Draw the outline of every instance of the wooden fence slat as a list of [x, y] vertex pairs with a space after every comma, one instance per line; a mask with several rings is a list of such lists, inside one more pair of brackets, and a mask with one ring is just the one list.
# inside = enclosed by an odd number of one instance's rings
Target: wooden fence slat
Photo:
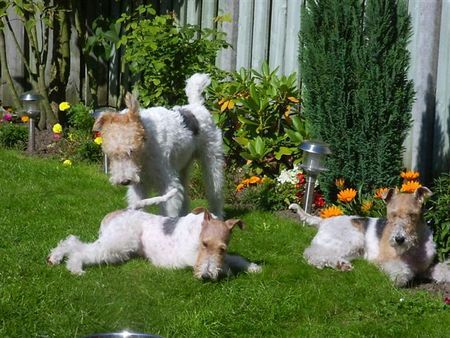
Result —
[[243, 67], [246, 68], [250, 68], [251, 66], [252, 49], [251, 46], [252, 42], [253, 14], [254, 0], [250, 1], [240, 1], [239, 6], [238, 34], [237, 40], [236, 51], [237, 54], [236, 59], [236, 71]]
[[272, 0], [272, 9], [271, 16], [270, 33], [269, 56], [269, 65], [271, 69], [279, 68], [277, 74], [282, 74], [284, 71], [284, 56], [286, 40], [286, 26], [287, 4], [287, 0]]
[[[120, 51], [116, 51], [116, 52], [112, 59], [109, 63], [108, 72], [108, 105], [114, 107], [118, 105], [118, 101], [120, 86]], [[115, 21], [121, 14], [120, 4], [116, 2], [110, 2], [110, 10], [111, 16]]]
[[267, 38], [269, 35], [270, 9], [270, 0], [259, 0], [255, 2], [254, 9], [253, 35], [252, 40], [252, 60], [251, 67], [255, 69], [260, 70], [262, 63], [267, 60], [268, 54], [268, 42]]
[[433, 171], [433, 176], [445, 171], [450, 172], [450, 83], [450, 0], [444, 0], [442, 4], [442, 13], [440, 30], [440, 35], [437, 77], [436, 96], [436, 107], [434, 127], [433, 161], [432, 159]]
[[237, 41], [238, 20], [239, 10], [239, 0], [219, 0], [218, 8], [219, 10], [219, 15], [229, 15], [231, 18], [231, 22], [223, 21], [221, 24], [221, 30], [227, 34], [226, 39], [234, 48], [228, 48], [220, 52], [217, 59], [217, 64], [221, 69], [233, 71], [236, 67], [236, 52], [235, 48]]
[[192, 0], [190, 1], [186, 1], [186, 23], [189, 24], [194, 25], [198, 25], [200, 24], [201, 4], [199, 0]]
[[81, 52], [78, 46], [78, 41], [77, 32], [75, 27], [72, 23], [71, 27], [70, 48], [70, 69], [69, 74], [68, 83], [66, 87], [66, 100], [69, 102], [74, 103], [78, 102], [81, 97], [81, 75], [82, 75], [80, 59], [81, 55]]
[[209, 28], [211, 29], [215, 27], [214, 18], [217, 14], [217, 1], [215, 0], [203, 0], [202, 4], [201, 23], [201, 27], [204, 28]]
[[[6, 56], [9, 70], [19, 96], [26, 88], [24, 88], [25, 84], [25, 67], [18, 53], [15, 43], [11, 34], [8, 29], [5, 29], [5, 34]], [[23, 51], [24, 49], [24, 28], [13, 9], [11, 7], [8, 11], [8, 16], [11, 22], [11, 25]], [[4, 79], [1, 80], [1, 95], [0, 99], [2, 100], [4, 105], [10, 105], [13, 103], [10, 89], [4, 84]]]
[[287, 11], [286, 34], [286, 40], [284, 58], [284, 69], [284, 74], [288, 75], [294, 72], [299, 73], [298, 58], [299, 42], [299, 38], [301, 9], [301, 0], [288, 0], [287, 5]]

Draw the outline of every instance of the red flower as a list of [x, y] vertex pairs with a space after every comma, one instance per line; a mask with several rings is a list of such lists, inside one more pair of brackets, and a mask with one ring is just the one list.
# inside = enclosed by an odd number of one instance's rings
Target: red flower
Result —
[[445, 304], [450, 305], [450, 297], [449, 296], [445, 296], [444, 301]]
[[98, 137], [101, 137], [101, 132], [99, 131], [95, 131], [94, 134], [94, 138], [93, 136], [94, 139]]
[[301, 188], [301, 186], [305, 184], [306, 181], [305, 176], [303, 173], [299, 173], [296, 175], [298, 179], [297, 185], [296, 183], [296, 188]]
[[324, 206], [326, 202], [322, 194], [318, 193], [316, 193], [314, 197], [314, 205], [318, 208], [320, 208]]

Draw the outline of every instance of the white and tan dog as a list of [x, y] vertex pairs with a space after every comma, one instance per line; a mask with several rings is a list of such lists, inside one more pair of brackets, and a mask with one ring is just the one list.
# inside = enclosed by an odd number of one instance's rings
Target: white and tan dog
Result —
[[140, 109], [136, 97], [128, 93], [125, 100], [128, 108], [120, 113], [105, 112], [96, 120], [93, 129], [100, 130], [103, 138], [102, 149], [110, 161], [110, 183], [128, 186], [128, 206], [132, 207], [148, 196], [151, 191], [162, 196], [174, 187], [177, 191], [175, 196], [161, 205], [161, 214], [176, 217], [187, 214], [189, 205], [188, 192], [188, 180], [190, 165], [194, 160], [198, 160], [201, 166], [209, 209], [219, 217], [223, 217], [223, 170], [224, 164], [222, 134], [215, 124], [210, 113], [204, 105], [203, 92], [210, 82], [208, 74], [194, 74], [187, 81], [185, 89], [189, 104], [171, 109], [160, 107]]
[[[155, 215], [138, 210], [129, 209], [116, 211], [107, 215], [101, 223], [99, 237], [95, 242], [85, 243], [79, 240], [76, 236], [70, 235], [59, 243], [51, 252], [47, 259], [50, 264], [59, 264], [67, 257], [66, 267], [70, 272], [80, 275], [84, 273], [83, 267], [90, 265], [106, 263], [118, 263], [128, 260], [134, 255], [145, 257], [155, 266], [169, 268], [194, 268], [194, 276], [200, 279], [208, 279], [215, 280], [222, 276], [227, 276], [242, 272], [261, 272], [261, 267], [240, 256], [226, 254], [232, 230], [237, 225], [242, 228], [242, 222], [237, 219], [223, 221], [210, 214], [206, 209], [200, 208], [184, 217], [172, 218]], [[163, 196], [141, 201], [141, 206], [166, 202], [176, 194], [176, 188]]]
[[304, 256], [308, 263], [319, 268], [329, 267], [343, 271], [348, 271], [352, 269], [351, 260], [357, 257], [363, 257], [367, 260], [376, 264], [391, 278], [397, 286], [405, 286], [416, 277], [431, 278], [439, 282], [450, 281], [450, 268], [444, 263], [434, 265], [436, 252], [431, 229], [425, 223], [422, 213], [422, 206], [425, 198], [432, 193], [427, 187], [420, 187], [413, 193], [399, 193], [397, 189], [390, 189], [384, 196], [387, 208], [387, 218], [365, 218], [357, 216], [338, 216], [325, 219], [307, 214], [296, 204], [292, 204], [289, 208], [296, 211], [302, 220], [319, 228], [311, 244], [304, 252]]

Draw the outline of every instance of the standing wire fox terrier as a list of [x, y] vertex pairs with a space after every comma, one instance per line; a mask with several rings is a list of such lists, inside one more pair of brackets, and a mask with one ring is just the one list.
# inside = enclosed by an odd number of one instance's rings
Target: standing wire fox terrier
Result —
[[352, 269], [351, 259], [362, 256], [367, 260], [376, 264], [385, 272], [396, 285], [401, 287], [405, 286], [416, 277], [421, 278], [431, 278], [438, 282], [450, 282], [450, 269], [446, 263], [434, 264], [436, 251], [432, 231], [426, 224], [423, 218], [422, 206], [425, 198], [431, 195], [431, 191], [425, 187], [420, 187], [413, 193], [398, 193], [398, 189], [391, 189], [384, 194], [383, 198], [386, 203], [387, 211], [387, 218], [367, 218], [356, 216], [338, 216], [324, 219], [308, 214], [296, 204], [291, 204], [289, 208], [297, 212], [301, 219], [307, 223], [317, 227], [318, 231], [311, 244], [304, 252], [304, 256], [308, 263], [319, 268], [329, 267], [343, 271], [348, 271]]
[[187, 190], [190, 165], [194, 159], [198, 159], [202, 168], [207, 198], [210, 210], [219, 217], [223, 217], [223, 198], [222, 194], [224, 161], [223, 156], [223, 147], [221, 131], [217, 128], [209, 112], [204, 105], [203, 91], [211, 83], [208, 74], [195, 74], [187, 80], [185, 89], [189, 105], [175, 107], [171, 110], [163, 107], [140, 109], [137, 99], [131, 94], [127, 94], [125, 100], [127, 108], [120, 113], [104, 112], [96, 121], [93, 130], [101, 130], [103, 140], [102, 149], [110, 161], [110, 183], [128, 186], [127, 198], [129, 207], [133, 207], [141, 200], [147, 197], [150, 190], [155, 190], [161, 196], [174, 188], [178, 191], [175, 196], [161, 206], [161, 213], [167, 216], [176, 217], [187, 214], [189, 205]]
[[[236, 225], [242, 228], [243, 224], [239, 219], [220, 220], [203, 208], [198, 208], [186, 216], [178, 218], [173, 218], [155, 215], [139, 210], [129, 209], [116, 211], [105, 216], [101, 223], [99, 237], [95, 242], [89, 243], [81, 242], [76, 236], [70, 235], [59, 243], [50, 253], [47, 260], [50, 264], [59, 264], [67, 256], [66, 266], [68, 270], [74, 274], [82, 275], [84, 266], [105, 263], [118, 263], [128, 260], [134, 255], [145, 257], [156, 266], [170, 268], [180, 268], [193, 267], [195, 278], [215, 280], [221, 277], [234, 275], [243, 272], [253, 273], [261, 271], [261, 267], [240, 256], [226, 254], [232, 230]], [[141, 207], [153, 204], [163, 203], [176, 196], [177, 190], [172, 188], [166, 195], [147, 199], [139, 202]]]

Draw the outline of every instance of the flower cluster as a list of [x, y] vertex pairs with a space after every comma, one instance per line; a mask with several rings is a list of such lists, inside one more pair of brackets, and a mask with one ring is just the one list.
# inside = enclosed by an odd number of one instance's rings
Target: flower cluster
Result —
[[[335, 185], [338, 191], [336, 198], [337, 205], [330, 205], [320, 211], [320, 215], [322, 218], [326, 218], [345, 214], [369, 216], [375, 216], [379, 217], [383, 214], [384, 206], [382, 200], [389, 188], [383, 187], [376, 189], [373, 195], [358, 196], [358, 191], [353, 188], [346, 188], [346, 181], [342, 178], [335, 179]], [[421, 185], [418, 180], [419, 176], [419, 173], [414, 171], [405, 171], [400, 173], [400, 177], [403, 179], [403, 183], [400, 189], [401, 192], [408, 193], [412, 193]]]

